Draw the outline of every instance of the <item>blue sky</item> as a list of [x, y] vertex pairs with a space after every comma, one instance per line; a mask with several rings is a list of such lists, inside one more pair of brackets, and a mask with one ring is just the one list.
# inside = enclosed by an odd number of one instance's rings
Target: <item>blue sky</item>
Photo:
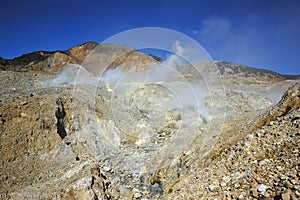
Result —
[[300, 1], [284, 0], [280, 1], [276, 0], [271, 1], [257, 0], [214, 0], [210, 1], [192, 0], [165, 1], [161, 0], [135, 0], [117, 1], [87, 0], [83, 1], [75, 0], [0, 0], [0, 20], [1, 24], [0, 35], [0, 56], [4, 58], [11, 58], [34, 51], [43, 50], [64, 50], [76, 45], [89, 41], [101, 42], [111, 36], [118, 33], [129, 29], [141, 27], [162, 27], [176, 30], [193, 38], [204, 47], [214, 60], [223, 60], [255, 67], [268, 69], [285, 74], [300, 74]]

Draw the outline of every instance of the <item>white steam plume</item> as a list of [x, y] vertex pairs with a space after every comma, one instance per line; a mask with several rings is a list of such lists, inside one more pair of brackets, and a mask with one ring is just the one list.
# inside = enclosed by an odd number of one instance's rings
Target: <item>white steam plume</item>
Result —
[[118, 92], [123, 92], [121, 88], [126, 89], [127, 85], [121, 85], [121, 84], [133, 82], [148, 83], [155, 83], [160, 84], [170, 89], [177, 98], [175, 99], [173, 104], [175, 105], [175, 101], [179, 101], [180, 107], [175, 109], [192, 109], [208, 121], [212, 118], [211, 117], [209, 110], [205, 105], [206, 104], [204, 96], [207, 92], [204, 82], [200, 80], [197, 80], [192, 82], [187, 80], [182, 73], [178, 71], [180, 65], [187, 64], [187, 62], [183, 59], [191, 50], [181, 46], [179, 41], [176, 41], [173, 46], [174, 54], [170, 55], [165, 61], [159, 64], [154, 63], [151, 67], [151, 71], [141, 72], [136, 72], [133, 67], [126, 71], [118, 67], [113, 69], [109, 69], [100, 77], [91, 77], [87, 75], [82, 77], [75, 82], [77, 72], [79, 66], [75, 65], [70, 65], [64, 68], [62, 72], [49, 82], [53, 86], [76, 84], [76, 83], [97, 85], [99, 80], [106, 82], [112, 87], [116, 86], [118, 83]]
[[135, 82], [146, 83], [156, 83], [162, 85], [167, 88], [177, 97], [174, 101], [179, 101], [180, 107], [175, 109], [181, 109], [185, 110], [188, 109], [192, 109], [197, 112], [208, 121], [211, 120], [211, 116], [209, 110], [205, 105], [205, 101], [204, 96], [207, 92], [207, 88], [206, 88], [203, 80], [197, 80], [192, 82], [187, 80], [186, 79], [183, 74], [178, 71], [180, 65], [187, 64], [187, 63], [183, 58], [190, 50], [182, 47], [179, 41], [176, 41], [173, 46], [174, 54], [170, 55], [165, 61], [159, 64], [152, 64], [151, 69], [152, 70], [141, 73], [132, 68], [126, 71], [119, 68], [110, 69], [106, 71], [102, 77], [103, 80], [109, 83], [113, 87], [118, 87], [118, 92], [123, 93], [127, 89], [127, 85], [125, 83]]
[[61, 85], [65, 85], [74, 84], [77, 72], [77, 66], [73, 65], [65, 66], [61, 73], [54, 78], [51, 82], [51, 85], [56, 86]]

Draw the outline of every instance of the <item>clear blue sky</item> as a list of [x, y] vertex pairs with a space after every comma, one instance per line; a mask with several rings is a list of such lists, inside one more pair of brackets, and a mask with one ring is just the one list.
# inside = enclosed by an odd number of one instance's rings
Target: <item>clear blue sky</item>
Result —
[[171, 1], [165, 0], [138, 0], [134, 1], [126, 0], [122, 1], [80, 0], [0, 0], [0, 11], [0, 56], [4, 58], [11, 58], [37, 50], [64, 50], [76, 45], [89, 41], [101, 42], [109, 37], [122, 31], [134, 28], [152, 26], [170, 28], [184, 33], [198, 41], [208, 52], [214, 60], [223, 60], [260, 68], [264, 68], [287, 74], [300, 74], [300, 1], [284, 0], [280, 1], [276, 0], [271, 1], [257, 0], [208, 0], [204, 1], [198, 0], [175, 0]]

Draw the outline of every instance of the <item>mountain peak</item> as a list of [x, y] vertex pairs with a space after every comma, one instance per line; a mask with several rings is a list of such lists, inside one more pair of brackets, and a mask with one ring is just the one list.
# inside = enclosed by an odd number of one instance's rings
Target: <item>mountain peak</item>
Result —
[[6, 59], [0, 58], [0, 70], [23, 71], [27, 71], [31, 70], [38, 71], [46, 71], [53, 72], [59, 69], [68, 64], [81, 64], [85, 58], [99, 43], [93, 42], [87, 42], [77, 46], [75, 46], [65, 51], [57, 50], [59, 51], [43, 51], [43, 50], [30, 53], [22, 55], [18, 57], [11, 59]]
[[73, 46], [73, 47], [67, 50], [68, 51], [66, 52], [71, 51], [74, 49], [89, 49], [89, 50], [93, 49], [100, 44], [97, 44], [99, 43], [92, 41], [88, 41], [90, 42], [86, 42], [82, 44], [77, 46]]

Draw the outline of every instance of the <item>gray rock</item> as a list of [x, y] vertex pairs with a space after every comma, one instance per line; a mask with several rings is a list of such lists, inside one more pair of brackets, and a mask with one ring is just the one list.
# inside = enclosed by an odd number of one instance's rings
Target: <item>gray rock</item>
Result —
[[267, 188], [267, 186], [263, 184], [259, 184], [257, 187], [257, 191], [260, 193], [265, 193]]
[[226, 183], [228, 182], [231, 181], [231, 177], [229, 176], [225, 176], [221, 179]]
[[137, 199], [141, 197], [142, 196], [140, 192], [137, 188], [133, 188], [132, 190], [133, 196], [136, 200]]
[[218, 191], [217, 190], [215, 186], [213, 185], [209, 185], [208, 187], [209, 191], [214, 192]]
[[220, 184], [221, 187], [226, 187], [226, 182], [224, 181], [223, 180]]

